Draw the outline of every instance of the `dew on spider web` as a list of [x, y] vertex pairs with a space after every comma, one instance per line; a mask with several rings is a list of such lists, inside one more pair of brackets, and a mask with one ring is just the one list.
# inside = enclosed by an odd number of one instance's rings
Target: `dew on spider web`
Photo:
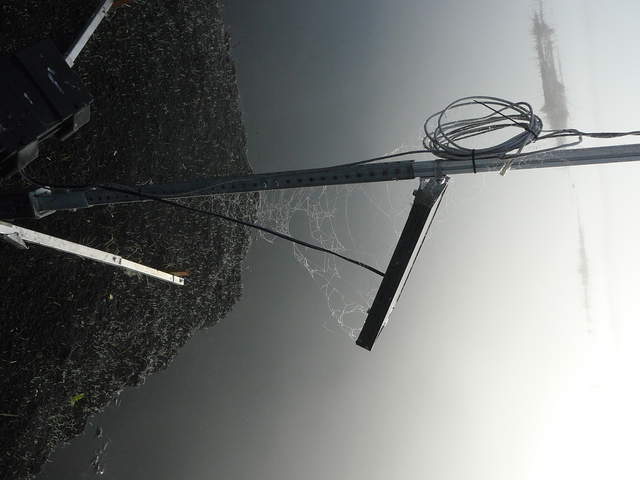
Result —
[[[413, 199], [411, 192], [415, 186], [414, 182], [341, 185], [262, 192], [260, 196], [257, 218], [259, 224], [364, 262], [384, 272], [401, 232]], [[380, 277], [331, 255], [296, 244], [292, 245], [292, 256], [307, 272], [327, 302], [327, 320], [324, 325], [329, 330], [339, 330], [356, 339], [380, 283]], [[259, 236], [266, 242], [272, 243], [276, 237], [260, 231]]]

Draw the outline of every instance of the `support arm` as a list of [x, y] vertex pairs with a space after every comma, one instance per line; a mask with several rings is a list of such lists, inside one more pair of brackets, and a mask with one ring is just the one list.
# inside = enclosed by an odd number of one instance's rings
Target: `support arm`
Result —
[[411, 160], [405, 161], [351, 165], [323, 168], [248, 175], [208, 178], [179, 183], [122, 187], [135, 193], [117, 192], [102, 188], [93, 188], [80, 191], [58, 190], [0, 196], [0, 219], [24, 218], [38, 218], [59, 210], [72, 210], [101, 205], [123, 204], [151, 200], [135, 194], [171, 199], [197, 197], [226, 193], [249, 192], [305, 187], [314, 187], [343, 184], [365, 183], [422, 178], [433, 178], [474, 172], [478, 173], [500, 171], [507, 167], [514, 170], [627, 162], [640, 160], [640, 144], [624, 145], [578, 149], [561, 149], [552, 151], [500, 158], [478, 159], [474, 166], [471, 160], [452, 161], [439, 159], [415, 162]]
[[94, 13], [91, 18], [65, 55], [65, 59], [69, 67], [73, 67], [76, 59], [102, 21], [107, 15], [109, 11], [112, 7], [114, 2], [113, 0], [102, 0], [98, 8]]
[[75, 255], [109, 265], [124, 269], [135, 273], [144, 275], [180, 286], [184, 285], [184, 279], [173, 274], [164, 272], [126, 259], [114, 254], [89, 247], [8, 223], [0, 221], [0, 240], [4, 240], [17, 247], [27, 249], [27, 243], [32, 243]]

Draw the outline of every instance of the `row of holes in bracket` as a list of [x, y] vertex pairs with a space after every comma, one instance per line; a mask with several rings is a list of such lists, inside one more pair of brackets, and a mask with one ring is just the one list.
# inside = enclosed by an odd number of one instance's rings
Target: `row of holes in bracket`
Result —
[[[325, 182], [329, 179], [335, 181], [342, 179], [349, 180], [352, 178], [360, 178], [367, 177], [362, 173], [355, 174], [335, 175], [315, 177], [308, 177], [308, 179], [298, 177], [294, 179], [288, 178], [283, 178], [282, 181], [275, 179], [281, 185], [296, 185], [307, 184], [317, 182]], [[260, 190], [260, 183], [254, 182], [250, 184], [246, 182], [231, 182], [227, 190], [227, 184], [222, 184], [211, 188], [210, 191], [222, 191], [235, 190], [239, 188], [243, 190], [249, 185], [256, 190]], [[100, 194], [96, 196], [94, 200], [98, 202], [124, 200], [135, 198], [135, 194], [128, 195], [124, 193], [120, 195], [116, 194]], [[151, 192], [147, 192], [151, 195], [170, 195], [176, 193], [171, 191], [161, 190]], [[390, 173], [388, 170], [383, 170], [380, 175], [387, 178]], [[396, 175], [401, 173], [401, 168], [395, 168], [392, 173]], [[374, 177], [377, 175], [375, 171], [369, 171], [367, 176]]]

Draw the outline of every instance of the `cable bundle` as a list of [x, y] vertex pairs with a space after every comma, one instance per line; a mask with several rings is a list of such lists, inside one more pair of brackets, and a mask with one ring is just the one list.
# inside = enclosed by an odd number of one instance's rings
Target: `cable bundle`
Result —
[[[472, 96], [459, 99], [451, 103], [442, 110], [428, 117], [424, 125], [425, 136], [422, 141], [425, 149], [440, 158], [448, 160], [467, 160], [472, 156], [477, 159], [501, 157], [511, 152], [520, 153], [524, 147], [536, 140], [542, 131], [542, 121], [533, 111], [531, 105], [525, 102], [513, 102], [495, 97], [485, 96]], [[489, 147], [472, 149], [461, 145], [462, 140], [506, 129], [515, 129], [520, 131], [501, 143]], [[457, 120], [447, 121], [447, 114], [464, 107], [481, 106], [490, 113], [479, 116]]]
[[[423, 152], [432, 154], [442, 159], [451, 160], [463, 160], [487, 158], [512, 158], [522, 154], [525, 147], [537, 141], [570, 137], [577, 137], [575, 141], [536, 151], [537, 152], [554, 150], [579, 145], [584, 137], [601, 138], [613, 138], [634, 135], [640, 135], [640, 131], [618, 132], [586, 132], [574, 129], [543, 130], [543, 123], [539, 116], [534, 113], [531, 105], [525, 102], [515, 102], [491, 96], [469, 96], [456, 100], [440, 111], [427, 118], [424, 125]], [[507, 128], [517, 128], [521, 131], [503, 142], [490, 147], [473, 149], [460, 145], [460, 141], [470, 138], [498, 131]], [[481, 106], [491, 112], [480, 116], [451, 121], [446, 120], [447, 114], [457, 109], [474, 105]]]

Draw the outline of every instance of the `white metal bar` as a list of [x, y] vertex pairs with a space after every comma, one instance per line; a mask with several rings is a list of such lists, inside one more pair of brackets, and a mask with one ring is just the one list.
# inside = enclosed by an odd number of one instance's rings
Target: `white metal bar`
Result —
[[66, 63], [72, 68], [78, 56], [89, 40], [101, 22], [107, 14], [113, 5], [113, 0], [104, 0], [93, 15], [90, 20], [74, 43], [68, 51], [65, 56]]
[[16, 239], [20, 239], [24, 242], [32, 243], [40, 245], [64, 252], [69, 253], [110, 265], [128, 270], [178, 285], [184, 285], [184, 279], [175, 275], [157, 270], [146, 266], [123, 258], [117, 255], [106, 252], [35, 231], [4, 222], [0, 222], [0, 236], [4, 236], [10, 238], [14, 244]]

